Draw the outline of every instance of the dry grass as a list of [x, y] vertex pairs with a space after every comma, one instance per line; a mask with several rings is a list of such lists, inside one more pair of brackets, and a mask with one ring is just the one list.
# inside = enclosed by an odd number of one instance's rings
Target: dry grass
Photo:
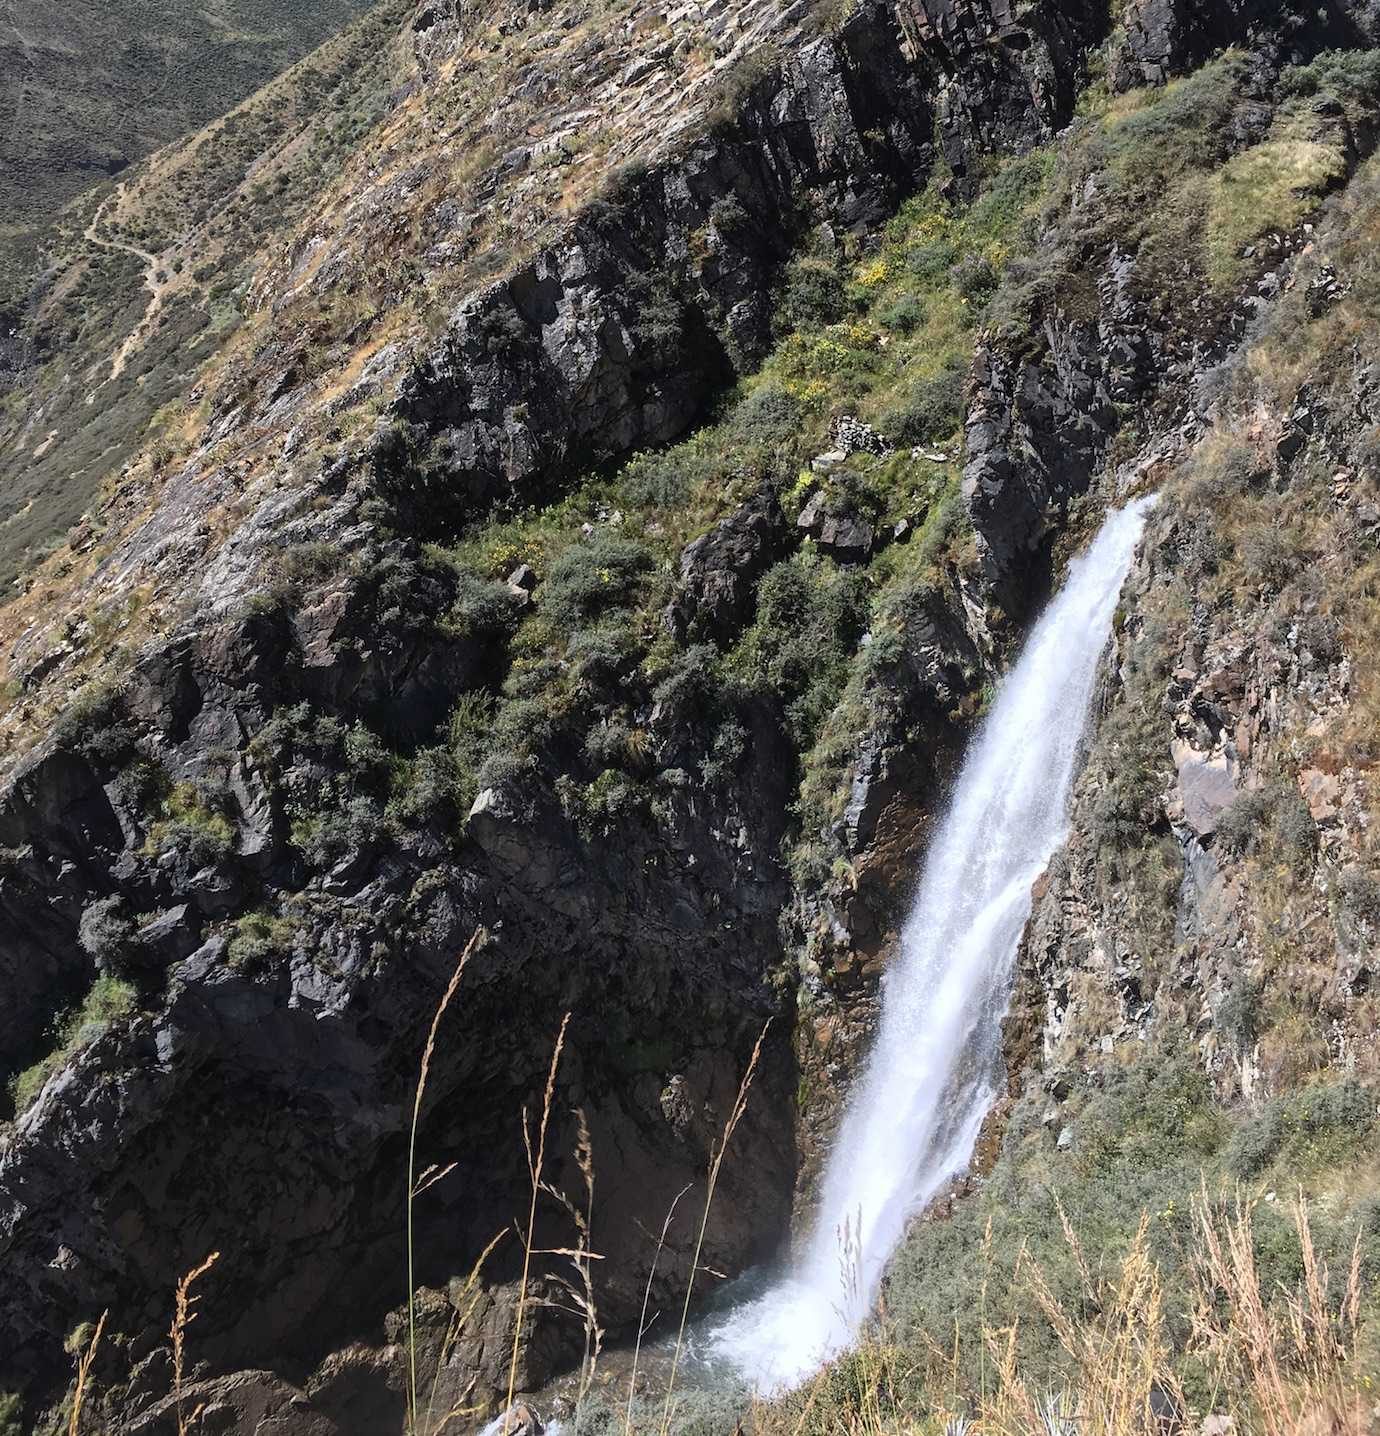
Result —
[[524, 1257], [509, 1367], [506, 1408], [511, 1408], [516, 1390], [516, 1380], [532, 1256], [536, 1253], [533, 1245], [537, 1205], [541, 1193], [545, 1188], [543, 1177], [546, 1142], [558, 1068], [565, 1042], [571, 1014], [567, 1012], [563, 1018], [554, 1048], [543, 1097], [542, 1115], [538, 1124], [535, 1149], [525, 1110], [523, 1124], [523, 1135], [530, 1180], [530, 1198], [528, 1218], [524, 1239]]
[[706, 1185], [706, 1193], [690, 1271], [687, 1278], [685, 1296], [667, 1386], [659, 1430], [662, 1436], [670, 1431], [672, 1403], [694, 1288], [695, 1278], [700, 1270], [705, 1236], [713, 1205], [723, 1161], [734, 1133], [746, 1111], [747, 1101], [759, 1062], [762, 1048], [770, 1023], [770, 1018], [758, 1036], [719, 1141], [712, 1150]]
[[88, 1345], [78, 1360], [72, 1404], [68, 1428], [69, 1436], [79, 1436], [82, 1412], [89, 1383], [90, 1371], [99, 1347], [108, 1315], [108, 1310], [100, 1316]]
[[[1139, 1436], [1159, 1430], [1196, 1430], [1207, 1415], [1231, 1416], [1234, 1431], [1261, 1436], [1356, 1436], [1374, 1429], [1375, 1416], [1356, 1357], [1362, 1324], [1361, 1252], [1359, 1235], [1347, 1272], [1335, 1283], [1316, 1253], [1307, 1204], [1301, 1197], [1292, 1212], [1302, 1255], [1302, 1274], [1294, 1290], [1266, 1290], [1255, 1262], [1254, 1202], [1241, 1195], [1213, 1198], [1205, 1189], [1193, 1206], [1198, 1255], [1187, 1290], [1167, 1290], [1151, 1250], [1149, 1215], [1143, 1217], [1116, 1271], [1104, 1274], [1088, 1262], [1077, 1234], [1066, 1220], [1064, 1232], [1082, 1283], [1075, 1300], [1061, 1299], [1041, 1266], [1023, 1254], [1019, 1270], [1061, 1352], [1063, 1382], [1050, 1390], [1021, 1367], [1017, 1326], [982, 1321], [982, 1340], [991, 1361], [978, 1392], [962, 1388], [960, 1349], [914, 1354], [926, 1339], [876, 1323], [847, 1361], [847, 1381], [840, 1382], [840, 1366], [824, 1369], [805, 1389], [780, 1402], [755, 1402], [750, 1427], [759, 1436], [895, 1436], [923, 1430], [954, 1436]], [[1181, 1379], [1187, 1361], [1206, 1379], [1207, 1397], [1195, 1411]], [[1186, 1350], [1171, 1335], [1171, 1313], [1189, 1332]]]
[[409, 1136], [407, 1223], [408, 1305], [408, 1430], [417, 1431], [418, 1404], [415, 1283], [415, 1201], [419, 1194], [447, 1174], [452, 1168], [428, 1167], [419, 1174], [416, 1165], [416, 1146], [420, 1117], [441, 1022], [459, 986], [470, 957], [488, 939], [485, 929], [477, 928], [461, 953], [453, 973], [434, 1014], [422, 1058], [416, 1090]]
[[200, 1298], [192, 1295], [192, 1288], [199, 1279], [207, 1273], [219, 1258], [219, 1251], [213, 1251], [197, 1266], [186, 1273], [179, 1282], [176, 1290], [174, 1317], [169, 1333], [173, 1355], [173, 1392], [179, 1436], [185, 1436], [189, 1429], [198, 1422], [201, 1412], [199, 1405], [188, 1418], [185, 1411], [183, 1397], [185, 1346], [187, 1330], [198, 1314], [192, 1309]]
[[664, 1250], [670, 1225], [680, 1201], [691, 1188], [688, 1184], [679, 1191], [668, 1207], [656, 1242], [653, 1258], [646, 1281], [628, 1383], [628, 1391], [623, 1418], [624, 1436], [633, 1436], [633, 1410], [636, 1393], [636, 1385], [643, 1340], [650, 1327], [648, 1312], [651, 1292], [661, 1255]]
[[583, 1206], [550, 1183], [543, 1183], [543, 1189], [564, 1209], [576, 1232], [576, 1246], [544, 1249], [538, 1254], [559, 1257], [569, 1262], [574, 1272], [573, 1279], [556, 1277], [563, 1299], [543, 1303], [575, 1315], [582, 1322], [584, 1342], [575, 1404], [577, 1409], [582, 1405], [593, 1383], [605, 1333], [599, 1322], [593, 1276], [593, 1263], [603, 1258], [593, 1251], [591, 1241], [594, 1199], [595, 1173], [592, 1142], [584, 1109], [576, 1109], [577, 1136], [575, 1158], [584, 1189]]

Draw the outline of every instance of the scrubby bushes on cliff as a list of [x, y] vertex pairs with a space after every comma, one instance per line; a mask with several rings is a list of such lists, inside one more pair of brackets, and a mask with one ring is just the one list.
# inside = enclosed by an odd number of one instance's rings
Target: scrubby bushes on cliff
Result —
[[1362, 1155], [1376, 1126], [1376, 1094], [1352, 1080], [1333, 1083], [1322, 1083], [1276, 1098], [1236, 1128], [1224, 1153], [1226, 1167], [1236, 1178], [1255, 1178], [1276, 1165], [1294, 1182], [1321, 1169], [1329, 1169]]
[[759, 584], [757, 617], [734, 657], [734, 664], [781, 701], [790, 735], [800, 752], [807, 748], [842, 691], [847, 675], [847, 664], [867, 623], [867, 585], [861, 576], [807, 552], [773, 567]]
[[1261, 789], [1242, 792], [1218, 818], [1216, 838], [1228, 852], [1237, 855], [1255, 854], [1268, 847], [1292, 865], [1306, 865], [1317, 847], [1317, 829], [1307, 806], [1295, 788], [1280, 782]]
[[570, 545], [555, 561], [543, 586], [541, 597], [543, 616], [558, 629], [572, 633], [593, 618], [632, 599], [639, 579], [652, 565], [651, 554], [637, 542], [607, 533], [598, 533], [586, 543]]
[[79, 923], [78, 940], [82, 948], [103, 971], [123, 972], [134, 949], [137, 924], [129, 913], [123, 896], [118, 893], [92, 901], [84, 909]]
[[265, 911], [251, 911], [237, 919], [227, 949], [227, 959], [232, 969], [250, 976], [275, 961], [290, 955], [298, 930], [298, 922], [291, 914], [275, 914]]
[[47, 1055], [15, 1076], [8, 1086], [13, 1111], [17, 1114], [28, 1107], [39, 1094], [49, 1078], [62, 1069], [78, 1050], [97, 1038], [113, 1024], [122, 1021], [135, 1011], [137, 994], [129, 984], [107, 973], [96, 979], [79, 1006], [59, 1015], [53, 1026], [53, 1048]]

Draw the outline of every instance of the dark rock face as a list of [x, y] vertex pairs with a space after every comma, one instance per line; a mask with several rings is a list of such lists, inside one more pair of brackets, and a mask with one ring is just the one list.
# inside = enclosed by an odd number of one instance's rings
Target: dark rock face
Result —
[[684, 157], [633, 179], [574, 223], [565, 242], [458, 310], [447, 334], [404, 381], [393, 412], [407, 432], [381, 434], [373, 456], [380, 483], [419, 528], [454, 522], [477, 503], [533, 498], [566, 473], [680, 434], [724, 380], [762, 356], [770, 338], [767, 297], [773, 273], [809, 222], [823, 220], [845, 232], [875, 223], [929, 178], [938, 100], [945, 159], [963, 177], [981, 154], [1025, 147], [1051, 135], [1070, 116], [1086, 52], [1105, 32], [1106, 18], [1095, 4], [1039, 6], [1016, 25], [1002, 6], [923, 4], [892, 9], [874, 2], [862, 6], [836, 36], [814, 42], [754, 86], [733, 122], [692, 143]]
[[[550, 1143], [552, 1181], [575, 1191], [573, 1107], [585, 1111], [599, 1168], [596, 1250], [609, 1249], [601, 1290], [607, 1313], [636, 1313], [652, 1250], [626, 1238], [701, 1173], [756, 1034], [778, 1003], [762, 983], [785, 890], [772, 862], [782, 799], [768, 787], [714, 820], [739, 838], [717, 844], [686, 805], [658, 828], [625, 831], [616, 846], [586, 845], [556, 813], [506, 828], [500, 844], [481, 825], [459, 857], [438, 857], [423, 836], [407, 846], [367, 841], [310, 890], [308, 914], [279, 957], [256, 970], [228, 964], [223, 940], [184, 955], [196, 932], [195, 899], [163, 908], [137, 935], [151, 963], [169, 964], [166, 994], [126, 1035], [101, 1039], [23, 1116], [0, 1156], [0, 1248], [8, 1275], [2, 1315], [8, 1380], [44, 1379], [74, 1318], [110, 1306], [112, 1330], [158, 1331], [176, 1277], [215, 1247], [224, 1255], [207, 1282], [198, 1350], [222, 1370], [277, 1356], [309, 1369], [333, 1344], [370, 1329], [355, 1314], [394, 1306], [404, 1290], [400, 1224], [406, 1179], [403, 1131], [427, 1024], [457, 951], [480, 920], [495, 934], [467, 973], [436, 1050], [420, 1146], [427, 1159], [461, 1165], [419, 1203], [421, 1278], [462, 1270], [510, 1216], [520, 1169], [519, 1111], [542, 1079], [561, 1011], [573, 1012]], [[785, 1224], [793, 1175], [790, 1055], [779, 1041], [769, 1048], [710, 1236], [713, 1262], [731, 1266], [765, 1253]], [[226, 864], [244, 882], [292, 882], [281, 791], [247, 769], [244, 806], [232, 804], [238, 850]], [[163, 758], [189, 772], [205, 760], [195, 728], [255, 727], [254, 702], [190, 664], [200, 701], [195, 725]], [[668, 1301], [684, 1279], [692, 1209], [688, 1198], [662, 1260], [656, 1287]], [[156, 884], [137, 833], [121, 854], [131, 908], [151, 907]], [[25, 945], [44, 939], [53, 892], [12, 905]], [[674, 1073], [691, 1117], [673, 1124], [660, 1095]], [[565, 1350], [559, 1343], [530, 1361], [529, 1381], [541, 1381]], [[31, 773], [28, 786], [38, 806], [64, 809]], [[498, 1380], [497, 1338], [483, 1380]], [[511, 1256], [498, 1254], [493, 1275], [510, 1275]], [[553, 1220], [548, 1245], [571, 1239]]]
[[1106, 11], [1092, 0], [1015, 6], [1010, 0], [900, 0], [896, 9], [916, 57], [938, 71], [937, 108], [943, 154], [961, 188], [968, 189], [975, 181], [974, 164], [984, 153], [1019, 150], [1040, 142], [1069, 119], [1080, 86], [1087, 49], [1106, 33]]
[[1132, 0], [1124, 20], [1125, 41], [1113, 58], [1110, 77], [1118, 90], [1145, 84], [1157, 84], [1196, 65], [1227, 45], [1244, 44], [1271, 49], [1281, 60], [1305, 60], [1325, 49], [1361, 46], [1372, 41], [1380, 11], [1373, 3], [1331, 0], [1326, 4], [1281, 4], [1273, 0]]
[[[574, 225], [564, 243], [459, 310], [448, 334], [404, 384], [396, 409], [399, 418], [423, 428], [431, 457], [428, 503], [446, 505], [532, 495], [562, 472], [676, 436], [737, 367], [761, 356], [770, 337], [766, 297], [770, 276], [801, 229], [805, 196], [843, 229], [873, 223], [926, 178], [932, 163], [932, 116], [922, 76], [906, 65], [894, 19], [886, 8], [871, 4], [835, 38], [817, 41], [755, 87], [734, 122], [693, 143], [683, 159], [629, 181], [607, 202], [596, 202]], [[390, 456], [381, 449], [378, 461], [386, 473]]]

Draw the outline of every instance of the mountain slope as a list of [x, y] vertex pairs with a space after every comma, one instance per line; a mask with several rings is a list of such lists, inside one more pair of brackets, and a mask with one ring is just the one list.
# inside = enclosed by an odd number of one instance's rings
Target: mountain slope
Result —
[[224, 112], [350, 20], [364, 5], [347, 0], [296, 6], [261, 0], [229, 0], [199, 9], [123, 1], [117, 4], [53, 4], [46, 0], [7, 0], [0, 22], [0, 70], [7, 78], [0, 106], [0, 196], [0, 314], [17, 314], [32, 276], [39, 240], [60, 209], [83, 190], [127, 168], [158, 146]]
[[[212, 1246], [225, 1253], [203, 1290], [197, 1394], [243, 1431], [267, 1408], [306, 1431], [399, 1429], [404, 1123], [418, 1056], [459, 947], [487, 928], [436, 1046], [420, 1147], [456, 1173], [420, 1203], [424, 1325], [447, 1399], [502, 1394], [518, 1302], [520, 1252], [494, 1255], [463, 1342], [443, 1343], [484, 1244], [525, 1202], [516, 1115], [541, 1088], [564, 1012], [572, 1012], [552, 1139], [552, 1183], [576, 1191], [580, 1109], [599, 1167], [597, 1296], [611, 1333], [635, 1329], [667, 1204], [700, 1173], [765, 1019], [763, 1061], [702, 1258], [735, 1271], [782, 1239], [863, 1045], [912, 871], [957, 754], [1014, 644], [1101, 504], [1163, 484], [1155, 542], [1125, 607], [1068, 849], [1043, 878], [1009, 1044], [1014, 1089], [999, 1191], [1045, 1182], [1063, 1159], [1115, 1180], [1160, 1128], [1096, 1096], [1193, 1039], [1195, 1134], [1354, 1069], [1375, 1024], [1351, 960], [1330, 988], [1326, 962], [1371, 942], [1366, 723], [1370, 709], [1368, 371], [1343, 357], [1373, 322], [1365, 248], [1380, 84], [1363, 9], [1219, 4], [1185, 20], [1174, 5], [987, 7], [930, 0], [835, 17], [756, 5], [687, 14], [558, 6], [522, 18], [426, 6], [379, 46], [388, 104], [257, 248], [214, 206], [185, 232], [242, 249], [243, 314], [91, 516], [2, 613], [7, 778], [0, 804], [0, 997], [15, 1119], [0, 1151], [3, 1377], [37, 1414], [68, 1381], [64, 1337], [109, 1306], [114, 1338], [100, 1378], [112, 1430], [169, 1423], [165, 1295]], [[176, 166], [151, 169], [89, 224], [90, 240], [167, 253], [185, 240]], [[1290, 984], [1273, 939], [1287, 876], [1312, 955], [1295, 1000], [1258, 1012], [1231, 983]], [[580, 1330], [544, 1305], [519, 1353], [524, 1389], [579, 1361]], [[654, 1303], [672, 1309], [694, 1257], [694, 1221], [682, 1211], [655, 1268]], [[1302, 1066], [1278, 1058], [1307, 1025], [1325, 1035]], [[550, 1206], [539, 1245], [569, 1245], [568, 1216]], [[948, 1340], [933, 1309], [912, 1311], [913, 1335]], [[1250, 452], [1194, 485], [1222, 444]], [[1333, 1181], [1367, 1136], [1313, 1168]]]

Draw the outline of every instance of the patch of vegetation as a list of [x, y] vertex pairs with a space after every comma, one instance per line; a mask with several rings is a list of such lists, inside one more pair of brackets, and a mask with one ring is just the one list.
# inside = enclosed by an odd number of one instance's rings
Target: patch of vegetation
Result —
[[1355, 1159], [1368, 1150], [1376, 1125], [1376, 1094], [1353, 1080], [1314, 1085], [1276, 1098], [1236, 1127], [1223, 1153], [1227, 1171], [1241, 1179], [1256, 1179], [1274, 1170], [1292, 1184]]
[[[554, 503], [489, 519], [437, 556], [461, 574], [466, 606], [478, 614], [510, 603], [502, 578], [523, 563], [538, 579], [530, 606], [508, 612], [507, 673], [478, 739], [478, 769], [439, 751], [427, 758], [428, 792], [502, 788], [510, 801], [536, 801], [543, 787], [556, 791], [567, 814], [590, 834], [653, 815], [687, 787], [724, 788], [750, 756], [749, 704], [776, 714], [812, 795], [800, 810], [810, 831], [823, 826], [858, 733], [882, 710], [902, 709], [882, 692], [903, 651], [911, 605], [946, 585], [945, 572], [968, 551], [956, 493], [962, 386], [988, 302], [1010, 256], [1032, 242], [1032, 220], [1052, 167], [1048, 153], [997, 164], [972, 206], [953, 205], [934, 187], [905, 206], [872, 250], [853, 256], [821, 235], [783, 272], [776, 347], [758, 372], [740, 384], [710, 423], [666, 450], [638, 455], [615, 473], [590, 476]], [[859, 516], [878, 535], [873, 552], [852, 566], [820, 552], [807, 539], [755, 582], [751, 615], [740, 633], [682, 649], [670, 641], [660, 621], [684, 545], [765, 486], [774, 491], [790, 522], [818, 492], [829, 514]], [[829, 446], [831, 425], [844, 414], [874, 425], [892, 446], [887, 453], [858, 452], [829, 475], [813, 474], [805, 462]], [[887, 544], [899, 524], [907, 542]]]
[[236, 971], [250, 976], [291, 955], [300, 925], [292, 914], [274, 914], [267, 911], [253, 911], [238, 918], [227, 948], [227, 961]]
[[194, 870], [221, 862], [233, 851], [234, 829], [224, 809], [225, 795], [212, 792], [204, 785], [181, 783], [172, 788], [160, 803], [160, 815], [150, 828], [144, 851], [155, 859], [169, 852], [178, 852]]
[[98, 977], [80, 1005], [60, 1015], [52, 1027], [53, 1048], [46, 1056], [11, 1079], [8, 1090], [14, 1113], [22, 1112], [35, 1100], [48, 1080], [68, 1063], [78, 1050], [92, 1042], [112, 1026], [126, 1020], [136, 1009], [136, 995], [133, 986], [109, 974]]

